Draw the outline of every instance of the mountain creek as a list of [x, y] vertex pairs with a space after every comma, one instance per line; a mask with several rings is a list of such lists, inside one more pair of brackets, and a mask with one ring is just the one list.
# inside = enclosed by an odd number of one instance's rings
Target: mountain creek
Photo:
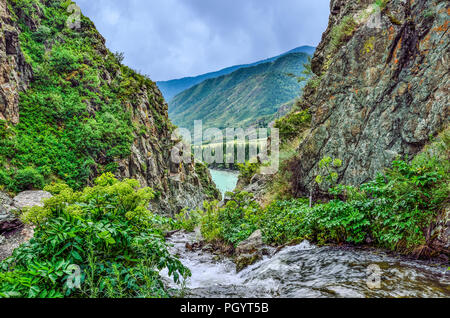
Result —
[[[445, 267], [396, 255], [392, 255], [380, 250], [329, 246], [319, 247], [305, 241], [298, 245], [286, 247], [280, 250], [267, 246], [268, 255], [258, 262], [237, 273], [235, 265], [231, 259], [221, 257], [205, 250], [188, 250], [186, 244], [192, 244], [202, 239], [199, 231], [195, 233], [178, 232], [168, 240], [171, 252], [179, 257], [182, 263], [191, 270], [192, 275], [185, 283], [184, 296], [191, 298], [236, 298], [243, 297], [278, 298], [327, 298], [400, 297], [450, 297], [450, 276]], [[168, 276], [166, 270], [161, 273], [169, 287], [178, 288]], [[370, 270], [379, 267], [379, 272]]]

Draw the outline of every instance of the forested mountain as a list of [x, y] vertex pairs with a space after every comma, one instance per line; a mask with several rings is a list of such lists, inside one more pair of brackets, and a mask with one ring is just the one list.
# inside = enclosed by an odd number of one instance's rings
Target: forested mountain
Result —
[[299, 76], [304, 69], [303, 64], [308, 61], [308, 55], [304, 53], [290, 53], [273, 61], [246, 68], [242, 68], [230, 74], [207, 80], [177, 95], [169, 104], [169, 114], [174, 124], [191, 129], [195, 120], [203, 120], [204, 127], [214, 127], [222, 129], [228, 127], [246, 127], [259, 124], [263, 125], [268, 123], [272, 120], [279, 107], [300, 95], [302, 86], [293, 75]]
[[178, 79], [166, 81], [161, 81], [157, 82], [157, 84], [167, 101], [171, 101], [175, 96], [184, 91], [206, 80], [229, 74], [241, 68], [245, 68], [258, 65], [264, 63], [271, 62], [287, 54], [294, 53], [305, 53], [309, 55], [313, 54], [316, 48], [309, 46], [301, 46], [280, 55], [253, 63], [241, 65], [232, 66], [218, 71], [205, 74], [194, 77], [189, 77]]

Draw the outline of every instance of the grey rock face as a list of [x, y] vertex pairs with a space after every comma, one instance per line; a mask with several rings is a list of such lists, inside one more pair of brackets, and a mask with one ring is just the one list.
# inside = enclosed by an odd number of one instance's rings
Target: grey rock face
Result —
[[[313, 115], [311, 130], [298, 149], [299, 156], [294, 171], [294, 191], [299, 195], [308, 194], [316, 176], [320, 173], [318, 163], [325, 156], [342, 159], [343, 165], [339, 172], [339, 183], [358, 185], [372, 179], [398, 156], [407, 156], [411, 159], [421, 151], [431, 136], [435, 136], [448, 125], [450, 112], [449, 41], [448, 23], [449, 1], [429, 0], [405, 1], [397, 0], [389, 1], [378, 17], [360, 14], [373, 6], [374, 1], [353, 1], [332, 0], [330, 23], [315, 54], [312, 65], [314, 72], [322, 77], [320, 83], [316, 88], [306, 91], [301, 102], [301, 106], [310, 107]], [[354, 34], [334, 48], [332, 42], [334, 29], [344, 21], [345, 17], [353, 17], [356, 22]], [[374, 24], [372, 19], [379, 19]]]
[[21, 51], [18, 39], [19, 33], [12, 21], [7, 8], [6, 0], [0, 0], [0, 89], [0, 120], [6, 120], [10, 121], [14, 124], [18, 123], [19, 119], [19, 92], [25, 90], [32, 75], [31, 67], [27, 64]]
[[10, 212], [13, 210], [21, 210], [26, 207], [43, 206], [42, 200], [53, 197], [50, 193], [43, 191], [27, 191], [20, 193], [12, 199], [5, 192], [0, 192], [0, 224], [7, 222], [13, 222], [18, 219]]

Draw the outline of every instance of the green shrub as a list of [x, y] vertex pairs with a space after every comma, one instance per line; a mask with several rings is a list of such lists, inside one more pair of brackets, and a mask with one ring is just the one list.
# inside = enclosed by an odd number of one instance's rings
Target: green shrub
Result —
[[317, 175], [315, 179], [316, 183], [319, 185], [325, 184], [329, 187], [336, 186], [339, 176], [337, 171], [342, 165], [342, 160], [338, 159], [333, 159], [327, 156], [322, 159], [319, 163], [319, 169], [321, 170], [321, 174]]
[[[95, 181], [95, 186], [86, 188], [80, 192], [76, 192], [64, 184], [54, 184], [45, 188], [54, 194], [53, 198], [46, 200], [43, 207], [36, 207], [25, 211], [21, 218], [26, 222], [31, 222], [37, 225], [34, 238], [14, 251], [13, 256], [1, 263], [0, 282], [0, 297], [129, 297], [165, 297], [169, 295], [159, 275], [160, 270], [167, 268], [176, 283], [180, 283], [183, 277], [187, 277], [191, 273], [176, 258], [169, 254], [164, 239], [163, 230], [173, 227], [173, 221], [156, 215], [147, 210], [148, 202], [155, 196], [151, 188], [140, 188], [139, 182], [135, 180], [118, 181], [110, 174], [105, 174]], [[80, 287], [72, 286], [74, 266], [80, 269], [79, 277]]]
[[304, 110], [306, 111], [294, 112], [290, 113], [284, 117], [276, 121], [275, 128], [279, 128], [280, 138], [283, 140], [289, 140], [296, 137], [308, 127], [311, 121], [311, 115], [308, 110]]
[[349, 15], [343, 18], [340, 24], [334, 27], [331, 32], [331, 43], [330, 41], [331, 48], [331, 52], [335, 53], [342, 45], [350, 39], [356, 30], [357, 24], [353, 17]]
[[0, 187], [8, 189], [10, 189], [12, 181], [12, 180], [9, 173], [6, 171], [0, 168]]
[[260, 164], [256, 162], [247, 162], [244, 164], [237, 164], [240, 173], [239, 175], [239, 179], [244, 181], [246, 183], [250, 183], [251, 180], [256, 173], [258, 173], [260, 166]]
[[58, 72], [70, 72], [75, 70], [80, 67], [79, 63], [80, 57], [75, 54], [73, 50], [66, 48], [62, 46], [58, 46], [53, 49], [52, 54], [50, 60], [50, 66]]
[[14, 177], [14, 190], [17, 192], [28, 190], [38, 189], [42, 189], [44, 186], [44, 177], [40, 174], [38, 170], [29, 167], [21, 170], [18, 170]]

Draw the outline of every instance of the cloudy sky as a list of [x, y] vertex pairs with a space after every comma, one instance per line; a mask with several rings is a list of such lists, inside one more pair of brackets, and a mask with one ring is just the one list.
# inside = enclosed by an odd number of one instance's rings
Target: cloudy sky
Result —
[[232, 65], [248, 63], [274, 56], [299, 46], [306, 45], [317, 46], [328, 22], [329, 8], [329, 0], [151, 0], [76, 0], [84, 15], [89, 16], [106, 39], [108, 48], [125, 53], [125, 64], [148, 75], [154, 80], [165, 80], [196, 75], [218, 70]]

